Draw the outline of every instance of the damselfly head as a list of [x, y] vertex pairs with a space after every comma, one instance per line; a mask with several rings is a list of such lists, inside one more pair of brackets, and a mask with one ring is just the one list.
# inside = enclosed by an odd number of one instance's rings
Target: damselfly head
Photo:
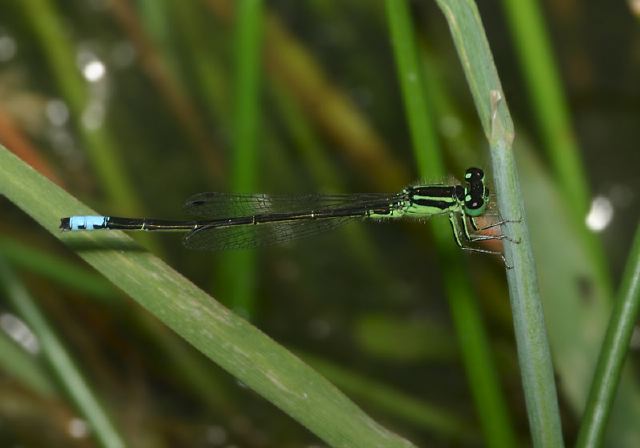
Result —
[[467, 184], [465, 188], [464, 204], [465, 212], [468, 215], [473, 217], [482, 215], [485, 211], [488, 202], [489, 196], [488, 188], [485, 187], [483, 169], [472, 167], [466, 170], [465, 175], [465, 180]]

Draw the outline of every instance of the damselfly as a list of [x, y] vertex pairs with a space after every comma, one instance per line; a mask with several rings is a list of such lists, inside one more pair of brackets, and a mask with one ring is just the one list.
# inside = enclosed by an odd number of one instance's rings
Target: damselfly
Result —
[[420, 185], [410, 186], [395, 194], [371, 193], [367, 194], [301, 195], [294, 196], [255, 194], [201, 193], [189, 198], [185, 205], [186, 212], [202, 219], [186, 220], [171, 220], [144, 218], [128, 218], [109, 216], [74, 216], [61, 218], [60, 228], [64, 231], [88, 231], [103, 229], [188, 232], [183, 241], [186, 248], [204, 250], [218, 250], [250, 248], [270, 245], [318, 234], [357, 219], [386, 220], [403, 218], [423, 219], [438, 215], [448, 215], [456, 244], [464, 250], [504, 256], [498, 252], [469, 245], [481, 241], [509, 239], [502, 235], [484, 235], [477, 232], [500, 226], [508, 221], [498, 221], [483, 227], [477, 225], [476, 219], [486, 213], [490, 198], [485, 182], [483, 169], [470, 168], [465, 171], [465, 185]]

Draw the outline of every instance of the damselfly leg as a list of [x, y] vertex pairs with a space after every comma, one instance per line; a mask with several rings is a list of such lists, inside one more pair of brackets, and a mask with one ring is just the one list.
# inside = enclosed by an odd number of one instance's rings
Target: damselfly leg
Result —
[[478, 231], [494, 228], [502, 224], [507, 221], [495, 223], [481, 228], [477, 227], [473, 218], [460, 213], [449, 213], [449, 219], [456, 244], [462, 249], [466, 251], [494, 255], [499, 256], [508, 270], [514, 267], [508, 264], [504, 255], [502, 252], [471, 246], [467, 244], [483, 241], [500, 240], [507, 240], [515, 243], [519, 243], [504, 235], [478, 235], [470, 232], [467, 220], [471, 221], [471, 226]]

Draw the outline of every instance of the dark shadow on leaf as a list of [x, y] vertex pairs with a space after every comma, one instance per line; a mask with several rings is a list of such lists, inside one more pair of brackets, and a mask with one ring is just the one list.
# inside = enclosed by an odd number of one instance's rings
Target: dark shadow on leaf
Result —
[[115, 239], [108, 238], [110, 239], [99, 240], [87, 239], [69, 239], [63, 240], [63, 243], [71, 249], [77, 252], [100, 251], [119, 251], [140, 252], [144, 252], [148, 251], [133, 240]]

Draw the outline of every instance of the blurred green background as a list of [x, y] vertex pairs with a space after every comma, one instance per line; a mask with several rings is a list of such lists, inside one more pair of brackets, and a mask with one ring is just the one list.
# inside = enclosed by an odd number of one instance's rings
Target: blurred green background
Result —
[[[181, 218], [184, 199], [202, 190], [280, 193], [395, 192], [420, 179], [397, 76], [384, 1], [288, 1], [69, 0], [8, 0], [0, 18], [0, 143], [100, 214]], [[509, 417], [503, 443], [495, 439], [482, 421], [481, 393], [460, 354], [464, 328], [453, 323], [442, 277], [450, 258], [439, 256], [423, 223], [352, 224], [341, 231], [277, 247], [234, 253], [193, 252], [182, 247], [178, 235], [133, 235], [140, 243], [194, 283], [299, 356], [334, 383], [378, 422], [420, 446], [505, 446], [530, 440], [502, 264], [497, 257], [467, 256], [457, 259], [468, 273], [490, 349], [486, 364], [499, 383], [498, 398]], [[539, 4], [542, 28], [526, 33], [531, 23], [517, 21], [519, 2], [478, 4], [516, 129], [516, 145], [558, 384], [565, 442], [573, 445], [612, 295], [620, 278], [639, 217], [640, 55], [639, 12], [632, 2], [546, 2]], [[13, 284], [32, 296], [128, 446], [265, 447], [314, 446], [321, 443], [315, 435], [216, 366], [84, 263], [7, 199], [1, 199], [0, 294], [0, 445], [5, 446], [97, 446], [101, 443], [42, 355], [42, 345], [10, 297]], [[424, 87], [449, 174], [460, 177], [468, 165], [491, 166], [486, 143], [446, 21], [434, 1], [409, 2]], [[626, 438], [609, 443], [626, 447], [640, 443], [634, 425], [613, 415], [613, 424]], [[551, 155], [577, 149], [573, 175], [559, 168]], [[636, 375], [624, 386], [629, 407], [639, 412]], [[572, 193], [572, 185], [587, 185], [584, 205]], [[583, 276], [562, 269], [590, 263]], [[630, 352], [637, 362], [637, 337]], [[552, 125], [566, 119], [567, 126], [559, 130]]]

